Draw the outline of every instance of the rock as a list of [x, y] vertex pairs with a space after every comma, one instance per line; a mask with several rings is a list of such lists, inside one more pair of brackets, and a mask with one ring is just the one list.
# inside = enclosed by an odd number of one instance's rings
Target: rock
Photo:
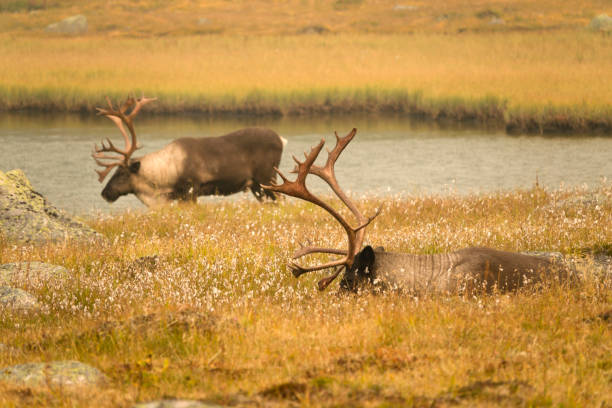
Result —
[[107, 381], [105, 375], [96, 368], [76, 361], [56, 361], [47, 363], [29, 363], [6, 367], [0, 370], [0, 382], [8, 383], [19, 386], [38, 387], [47, 387], [48, 385], [66, 388], [73, 388], [85, 386], [103, 386]]
[[298, 31], [298, 34], [325, 34], [330, 33], [330, 29], [322, 25], [314, 24], [316, 25], [312, 25], [306, 26], [302, 28]]
[[395, 11], [413, 11], [418, 9], [418, 6], [410, 5], [404, 5], [398, 4], [393, 7], [394, 12]]
[[49, 282], [55, 280], [69, 277], [69, 272], [64, 267], [40, 262], [19, 262], [0, 265], [0, 286], [18, 286], [26, 282]]
[[84, 15], [76, 15], [67, 18], [59, 22], [48, 25], [45, 30], [45, 32], [62, 34], [77, 35], [86, 33], [88, 28], [87, 19]]
[[211, 404], [202, 402], [195, 400], [160, 400], [146, 403], [137, 404], [132, 408], [223, 408], [220, 406], [215, 404]]
[[34, 190], [24, 173], [20, 170], [13, 170], [6, 173], [0, 172], [0, 234], [7, 240], [28, 243], [63, 242], [70, 239], [86, 239], [101, 238], [102, 236], [81, 222], [74, 219], [50, 204], [44, 196]]
[[594, 31], [603, 31], [608, 32], [612, 31], [612, 17], [610, 17], [606, 14], [600, 14], [591, 20], [588, 26], [588, 28]]
[[39, 310], [41, 306], [34, 296], [23, 290], [6, 286], [0, 286], [0, 310], [9, 310], [21, 312], [30, 312]]
[[489, 21], [488, 25], [505, 25], [505, 20], [501, 18], [497, 17], [492, 17]]
[[197, 24], [201, 26], [210, 24], [210, 20], [208, 18], [202, 17], [197, 20]]
[[479, 11], [475, 14], [477, 18], [484, 19], [501, 18], [501, 17], [500, 13], [494, 10], [490, 9], [487, 9]]
[[3, 343], [0, 343], [0, 354], [4, 353], [5, 354], [12, 356], [16, 355], [18, 352], [19, 351], [15, 348], [10, 346]]

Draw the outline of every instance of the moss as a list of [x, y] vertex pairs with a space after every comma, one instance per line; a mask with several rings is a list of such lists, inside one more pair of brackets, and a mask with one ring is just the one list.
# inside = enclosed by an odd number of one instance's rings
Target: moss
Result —
[[0, 232], [5, 239], [23, 242], [39, 242], [54, 241], [59, 242], [71, 239], [83, 239], [97, 238], [101, 236], [81, 222], [71, 218], [49, 203], [44, 196], [35, 191], [23, 171], [17, 169], [4, 173], [0, 171]]
[[106, 381], [105, 375], [97, 369], [77, 361], [57, 361], [48, 363], [27, 363], [0, 369], [0, 381], [20, 385], [24, 385], [34, 387], [45, 387], [49, 385], [53, 385], [63, 387], [73, 387], [93, 385], [103, 385]]

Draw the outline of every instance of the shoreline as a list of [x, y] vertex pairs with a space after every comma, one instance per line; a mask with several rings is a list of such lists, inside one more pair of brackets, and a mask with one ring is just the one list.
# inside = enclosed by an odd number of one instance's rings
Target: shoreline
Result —
[[[162, 114], [196, 114], [211, 117], [234, 115], [254, 117], [290, 117], [318, 115], [394, 113], [430, 121], [495, 125], [512, 134], [612, 134], [612, 107], [606, 82], [610, 52], [608, 37], [584, 31], [571, 30], [553, 33], [464, 34], [453, 36], [418, 34], [413, 35], [261, 36], [246, 37], [217, 35], [132, 39], [92, 36], [80, 38], [17, 39], [0, 43], [6, 63], [0, 65], [0, 111], [65, 112], [95, 113], [97, 106], [105, 105], [105, 96], [122, 102], [129, 93], [159, 98], [147, 111]], [[99, 50], [87, 58], [82, 58], [92, 49]], [[21, 61], [18, 67], [9, 61]]]
[[[404, 115], [409, 118], [427, 123], [439, 123], [450, 125], [494, 126], [512, 135], [544, 135], [567, 134], [612, 136], [612, 116], [603, 114], [597, 115], [580, 114], [553, 109], [547, 113], [529, 112], [515, 112], [498, 103], [488, 104], [478, 103], [474, 106], [442, 103], [438, 105], [431, 101], [425, 106], [403, 101], [392, 101], [385, 103], [350, 103], [346, 106], [335, 104], [290, 104], [286, 106], [271, 104], [256, 106], [247, 104], [230, 106], [191, 103], [174, 105], [168, 104], [160, 104], [143, 113], [148, 116], [153, 115], [175, 116], [190, 115], [201, 116], [209, 119], [234, 117], [269, 118], [282, 118], [363, 114], [370, 115]], [[45, 104], [24, 102], [8, 107], [0, 103], [0, 114], [24, 113], [29, 114], [50, 114], [54, 113], [94, 115], [96, 105], [86, 100], [72, 105], [53, 103]]]

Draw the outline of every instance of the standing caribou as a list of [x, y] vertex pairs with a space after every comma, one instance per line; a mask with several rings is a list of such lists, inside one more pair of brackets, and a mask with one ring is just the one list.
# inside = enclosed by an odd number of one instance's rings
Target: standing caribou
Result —
[[[113, 202], [123, 195], [134, 194], [147, 206], [165, 204], [172, 200], [195, 201], [198, 196], [218, 194], [227, 195], [250, 189], [254, 196], [260, 201], [265, 197], [275, 200], [275, 193], [261, 188], [262, 184], [274, 182], [276, 177], [274, 168], [279, 166], [283, 147], [287, 141], [271, 130], [258, 128], [245, 128], [219, 137], [183, 138], [176, 139], [162, 149], [136, 158], [130, 157], [139, 148], [133, 123], [133, 119], [144, 105], [157, 99], [142, 97], [137, 100], [130, 96], [117, 110], [107, 97], [109, 108], [97, 108], [98, 114], [110, 118], [118, 127], [125, 141], [125, 149], [119, 149], [107, 138], [101, 147], [95, 146], [92, 156], [102, 170], [96, 170], [101, 183], [113, 168], [118, 168], [102, 191], [102, 197], [109, 202]], [[125, 130], [124, 124], [128, 127], [130, 138]]]
[[[514, 290], [528, 283], [538, 283], [546, 272], [563, 272], [545, 258], [487, 248], [467, 248], [448, 253], [426, 255], [386, 252], [381, 248], [362, 247], [366, 228], [380, 212], [380, 208], [372, 217], [365, 217], [339, 186], [335, 174], [334, 165], [340, 154], [357, 133], [355, 128], [342, 139], [336, 134], [336, 146], [329, 152], [326, 164], [322, 166], [313, 165], [325, 142], [321, 140], [301, 162], [294, 157], [296, 166], [293, 172], [298, 174], [295, 181], [288, 180], [279, 170], [275, 169], [284, 182], [280, 185], [274, 184], [263, 187], [271, 190], [305, 200], [322, 208], [333, 216], [345, 230], [348, 237], [348, 250], [313, 247], [304, 247], [295, 252], [289, 266], [296, 278], [305, 273], [335, 267], [333, 274], [318, 281], [318, 290], [323, 290], [344, 270], [340, 285], [341, 290], [356, 291], [361, 288], [394, 289], [416, 293], [472, 293], [476, 290], [488, 292], [493, 290], [506, 291]], [[357, 226], [353, 227], [341, 214], [307, 189], [305, 182], [309, 173], [317, 176], [326, 182], [356, 218]], [[297, 263], [296, 259], [314, 253], [344, 255], [339, 259], [319, 265], [303, 266]]]

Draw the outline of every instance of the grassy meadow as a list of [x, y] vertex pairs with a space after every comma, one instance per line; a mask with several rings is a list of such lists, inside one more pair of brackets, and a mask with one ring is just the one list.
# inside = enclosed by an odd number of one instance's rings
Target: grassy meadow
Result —
[[304, 241], [310, 240], [323, 246], [344, 247], [346, 239], [340, 227], [319, 209], [292, 199], [261, 205], [251, 200], [173, 206], [146, 212], [128, 212], [119, 216], [91, 219], [89, 223], [107, 238], [99, 245], [60, 244], [35, 247], [0, 242], [0, 263], [37, 260], [63, 265], [74, 273], [69, 279], [23, 282], [22, 288], [35, 295], [45, 306], [40, 314], [26, 317], [4, 312], [0, 319], [0, 339], [15, 350], [0, 352], [0, 367], [31, 361], [76, 360], [98, 367], [110, 378], [106, 387], [73, 394], [61, 389], [26, 389], [4, 384], [0, 390], [0, 406], [130, 406], [136, 402], [163, 398], [190, 398], [234, 406], [379, 406], [607, 406], [612, 400], [612, 323], [601, 315], [612, 307], [612, 283], [609, 275], [601, 275], [591, 256], [612, 253], [612, 186], [606, 182], [593, 190], [578, 188], [550, 191], [539, 188], [485, 195], [399, 198], [355, 197], [366, 214], [383, 205], [383, 212], [368, 229], [366, 242], [391, 250], [429, 253], [475, 245], [522, 251], [533, 250], [556, 251], [579, 258], [584, 280], [574, 287], [559, 285], [516, 293], [475, 296], [337, 296], [334, 284], [325, 292], [317, 292], [315, 283], [321, 273], [295, 279], [285, 267], [290, 254]]
[[[608, 2], [514, 1], [469, 2], [465, 1], [400, 3], [363, 0], [264, 2], [211, 2], [97, 1], [85, 2], [43, 0], [24, 2], [4, 0], [0, 15], [0, 110], [94, 111], [106, 94], [119, 99], [132, 92], [158, 96], [157, 112], [179, 113], [281, 115], [344, 112], [399, 112], [431, 119], [496, 123], [516, 132], [612, 132], [609, 74], [612, 70], [612, 36], [585, 29], [592, 16], [612, 11]], [[45, 25], [78, 13], [88, 16], [88, 34], [74, 37], [44, 33]]]
[[[0, 262], [41, 261], [64, 266], [72, 272], [64, 279], [33, 279], [18, 284], [43, 304], [41, 313], [29, 315], [0, 311], [0, 368], [27, 362], [77, 360], [102, 370], [109, 380], [104, 387], [73, 392], [51, 386], [39, 390], [0, 383], [0, 406], [122, 407], [162, 398], [188, 398], [237, 407], [611, 406], [612, 398], [612, 316], [612, 280], [593, 260], [612, 253], [612, 185], [604, 179], [598, 187], [551, 190], [540, 188], [463, 196], [355, 197], [365, 214], [384, 209], [366, 233], [366, 243], [395, 251], [437, 253], [476, 245], [514, 251], [556, 251], [576, 260], [583, 279], [574, 287], [558, 284], [514, 293], [473, 296], [337, 295], [337, 282], [324, 292], [316, 291], [317, 272], [294, 279], [285, 264], [302, 241], [330, 247], [345, 247], [344, 231], [318, 208], [290, 199], [261, 205], [252, 199], [174, 205], [159, 209], [93, 217], [85, 221], [104, 236], [103, 242], [23, 245], [0, 238]], [[267, 115], [398, 112], [429, 119], [495, 124], [513, 132], [612, 133], [612, 35], [585, 29], [593, 16], [612, 12], [609, 0], [382, 1], [378, 0], [199, 1], [117, 0], [0, 0], [0, 111], [94, 112], [107, 95], [120, 101], [130, 92], [160, 98], [144, 114]], [[45, 33], [44, 27], [74, 14], [85, 14], [89, 25], [86, 35], [72, 36]]]

